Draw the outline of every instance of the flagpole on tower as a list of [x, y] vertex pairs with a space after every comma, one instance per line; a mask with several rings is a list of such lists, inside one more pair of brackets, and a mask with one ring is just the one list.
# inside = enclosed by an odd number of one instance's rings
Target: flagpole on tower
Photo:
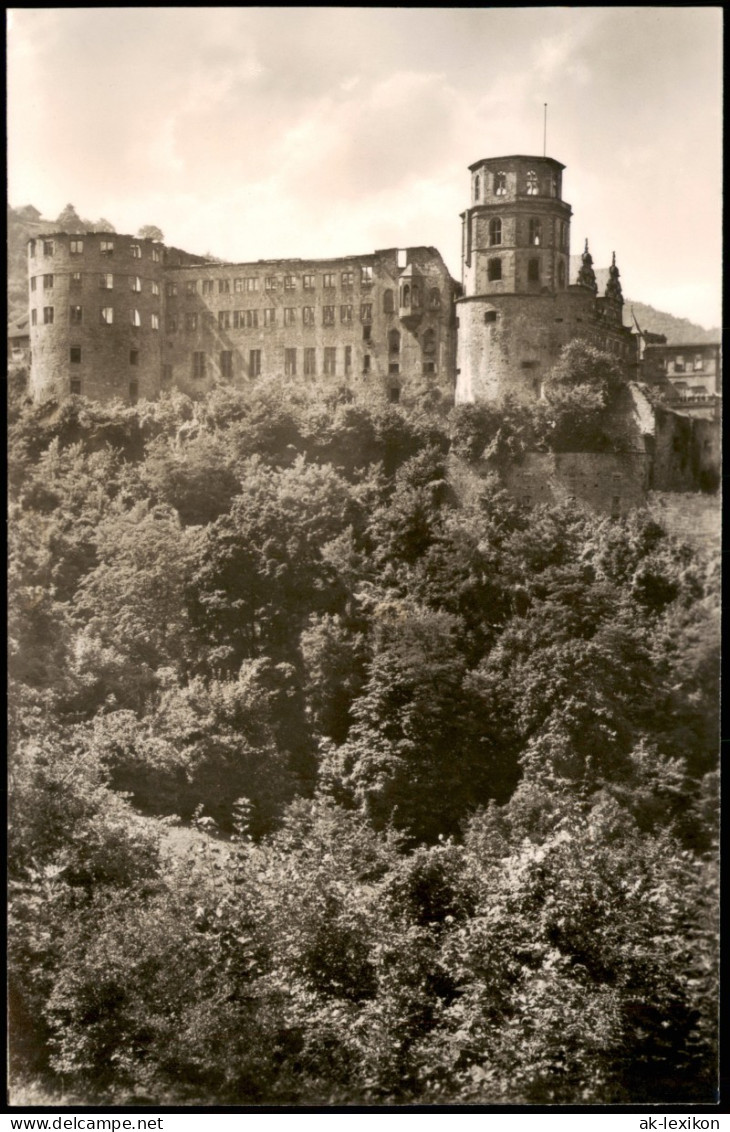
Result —
[[547, 119], [547, 102], [544, 105], [544, 139], [543, 156], [546, 157], [546, 141]]

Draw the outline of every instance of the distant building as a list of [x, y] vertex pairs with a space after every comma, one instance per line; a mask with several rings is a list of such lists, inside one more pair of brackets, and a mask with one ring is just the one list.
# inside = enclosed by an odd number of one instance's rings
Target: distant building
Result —
[[647, 342], [643, 354], [642, 379], [661, 393], [662, 401], [676, 411], [705, 419], [712, 419], [720, 415], [722, 387], [721, 374], [721, 348], [719, 343], [708, 343], [673, 345], [666, 343]]

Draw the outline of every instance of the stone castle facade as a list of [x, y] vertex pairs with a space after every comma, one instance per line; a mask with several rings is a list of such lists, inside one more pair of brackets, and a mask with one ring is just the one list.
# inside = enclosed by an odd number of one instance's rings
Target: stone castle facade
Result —
[[255, 380], [282, 377], [308, 382], [323, 380], [350, 387], [354, 393], [410, 404], [494, 399], [507, 392], [529, 399], [539, 396], [542, 380], [567, 342], [580, 337], [616, 354], [632, 377], [636, 363], [635, 336], [623, 326], [621, 285], [614, 261], [604, 296], [599, 296], [587, 243], [577, 281], [569, 282], [571, 208], [562, 198], [562, 164], [548, 157], [513, 156], [484, 159], [471, 166], [472, 201], [463, 215], [462, 284], [455, 282], [435, 248], [388, 249], [360, 256], [321, 260], [273, 260], [238, 264], [213, 262], [148, 239], [107, 233], [53, 233], [28, 241], [31, 391], [36, 400], [82, 395], [97, 401], [155, 399], [164, 389], [177, 388], [196, 397], [220, 381], [243, 387]]

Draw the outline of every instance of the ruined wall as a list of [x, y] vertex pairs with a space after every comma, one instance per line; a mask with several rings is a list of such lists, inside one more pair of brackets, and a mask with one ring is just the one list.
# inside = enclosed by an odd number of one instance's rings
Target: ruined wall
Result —
[[650, 491], [646, 500], [646, 508], [649, 513], [669, 534], [695, 545], [712, 550], [719, 550], [721, 545], [722, 523], [722, 505], [720, 496], [695, 493], [677, 493]]
[[[165, 280], [164, 381], [197, 396], [221, 379], [241, 386], [258, 379], [291, 378], [305, 383], [323, 380], [350, 386], [356, 395], [377, 395], [410, 404], [430, 395], [449, 403], [453, 401], [455, 350], [454, 283], [437, 252], [428, 248], [407, 248], [400, 265], [397, 248], [362, 256], [325, 260], [280, 260], [231, 265], [210, 264], [167, 270]], [[419, 308], [405, 312], [399, 309], [399, 280], [406, 266], [419, 287]]]
[[721, 471], [721, 438], [719, 421], [695, 418], [658, 406], [655, 410], [655, 435], [651, 486], [654, 490], [666, 492], [715, 492], [719, 486]]
[[575, 501], [596, 512], [619, 516], [644, 503], [649, 482], [649, 457], [643, 452], [620, 453], [528, 453], [521, 461], [499, 469], [499, 476], [505, 488], [516, 498], [526, 504], [533, 505]]
[[35, 399], [66, 398], [74, 392], [98, 401], [154, 398], [159, 393], [161, 372], [162, 248], [152, 241], [106, 233], [75, 235], [59, 233], [29, 241], [30, 338], [32, 357], [30, 390]]

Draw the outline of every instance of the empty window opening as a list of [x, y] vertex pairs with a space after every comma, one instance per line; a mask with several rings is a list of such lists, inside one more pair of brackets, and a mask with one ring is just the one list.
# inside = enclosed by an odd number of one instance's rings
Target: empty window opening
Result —
[[324, 352], [324, 374], [328, 376], [334, 376], [336, 373], [336, 347], [325, 347]]
[[315, 274], [303, 274], [303, 290], [311, 290], [315, 289]]
[[139, 350], [135, 349], [131, 349], [130, 354], [129, 361], [131, 366], [137, 366], [139, 363]]
[[352, 347], [348, 345], [345, 348], [345, 373], [347, 373], [351, 370], [352, 366]]
[[81, 396], [81, 381], [77, 379], [70, 380], [70, 392], [72, 396]]
[[140, 277], [132, 277], [130, 282], [131, 290], [136, 293], [140, 293], [142, 290], [142, 283]]
[[332, 326], [335, 322], [335, 305], [325, 305], [323, 308], [323, 326]]
[[435, 374], [436, 370], [436, 365], [434, 361], [424, 361], [423, 366], [423, 370], [424, 374]]
[[495, 323], [497, 320], [497, 312], [493, 310], [485, 311], [484, 320], [486, 324]]
[[533, 170], [528, 170], [526, 177], [526, 189], [527, 195], [533, 196], [538, 195], [539, 189], [539, 185], [537, 173]]
[[[219, 294], [227, 294], [231, 292], [230, 280], [222, 278], [218, 280], [218, 290]], [[176, 290], [176, 285], [172, 284], [175, 289], [173, 293], [177, 293]]]
[[533, 258], [528, 260], [527, 271], [527, 277], [529, 282], [539, 282], [540, 278], [540, 262], [538, 258]]
[[133, 308], [130, 312], [130, 319], [131, 325], [137, 327], [141, 326], [141, 319], [140, 312]]
[[129, 384], [129, 400], [131, 404], [137, 403], [139, 390], [137, 381], [131, 381]]
[[400, 390], [397, 386], [393, 386], [389, 388], [389, 399], [390, 403], [398, 403], [400, 400]]
[[81, 325], [83, 317], [83, 307], [76, 305], [74, 305], [69, 308], [69, 321], [71, 325]]
[[44, 324], [48, 325], [53, 324], [54, 320], [54, 309], [51, 305], [51, 307], [43, 307], [43, 320]]
[[411, 298], [411, 292], [409, 284], [405, 284], [402, 289], [402, 293], [401, 306], [406, 307], [410, 306]]
[[394, 295], [392, 289], [388, 289], [384, 291], [383, 300], [383, 309], [384, 313], [394, 313]]
[[72, 346], [70, 349], [70, 364], [81, 364], [81, 347], [76, 346]]
[[296, 308], [284, 308], [284, 325], [287, 326], [294, 325], [296, 322]]
[[507, 191], [507, 175], [505, 171], [500, 171], [494, 174], [494, 192], [497, 197], [505, 196]]
[[372, 322], [372, 303], [361, 303], [360, 316], [362, 322]]
[[43, 290], [49, 290], [53, 289], [54, 285], [54, 278], [53, 274], [47, 274], [43, 276]]
[[314, 326], [314, 307], [307, 306], [303, 308], [303, 324], [306, 326]]
[[114, 242], [110, 240], [100, 240], [100, 254], [105, 256], [109, 256], [113, 255], [114, 249]]
[[361, 285], [371, 285], [373, 282], [373, 268], [369, 265], [361, 265]]
[[296, 276], [292, 275], [285, 275], [284, 278], [284, 289], [289, 290], [296, 289]]
[[160, 322], [159, 319], [159, 315], [156, 313], [151, 313], [151, 329], [155, 331], [159, 331]]
[[396, 375], [400, 373], [400, 368], [399, 363], [395, 362], [390, 362], [388, 368], [388, 373], [392, 375]]
[[440, 291], [436, 288], [432, 288], [429, 294], [429, 307], [432, 309], [440, 309], [441, 305], [441, 296]]
[[352, 322], [353, 316], [353, 308], [352, 304], [346, 304], [340, 306], [340, 315], [341, 323], [348, 324]]
[[304, 376], [312, 377], [316, 375], [316, 352], [314, 347], [308, 347], [304, 349]]
[[220, 373], [223, 378], [233, 378], [233, 352], [229, 350], [220, 352]]
[[100, 276], [100, 289], [113, 290], [113, 275], [106, 273]]
[[141, 250], [141, 246], [132, 244], [134, 245], [130, 245], [130, 251], [132, 258], [141, 259], [142, 255]]
[[71, 239], [69, 245], [70, 255], [78, 255], [83, 253], [83, 240], [79, 239]]
[[336, 278], [335, 273], [323, 273], [323, 287], [326, 289], [333, 289], [336, 285]]
[[488, 261], [488, 281], [500, 281], [502, 278], [502, 262], [500, 258], [493, 258]]
[[371, 342], [371, 336], [372, 328], [370, 324], [365, 324], [362, 329], [363, 331], [363, 341], [367, 342]]
[[502, 241], [502, 221], [498, 218], [493, 218], [489, 224], [489, 242], [490, 246], [501, 245]]
[[192, 355], [192, 375], [194, 379], [202, 379], [205, 377], [206, 369], [206, 357], [204, 351], [195, 351]]
[[388, 349], [390, 353], [400, 353], [401, 337], [399, 331], [395, 329], [388, 332]]
[[529, 222], [529, 245], [540, 246], [542, 241], [542, 224], [540, 220], [536, 218], [531, 218]]
[[436, 336], [433, 328], [428, 328], [424, 333], [422, 341], [422, 349], [425, 354], [434, 354], [436, 350]]
[[363, 373], [368, 375], [371, 371], [371, 357], [368, 353], [363, 356]]
[[297, 369], [296, 348], [286, 348], [284, 352], [284, 368], [286, 376], [296, 376]]
[[408, 256], [407, 249], [397, 249], [397, 265], [399, 269], [403, 269], [407, 266]]
[[249, 351], [249, 378], [255, 378], [261, 376], [261, 350], [259, 349]]

